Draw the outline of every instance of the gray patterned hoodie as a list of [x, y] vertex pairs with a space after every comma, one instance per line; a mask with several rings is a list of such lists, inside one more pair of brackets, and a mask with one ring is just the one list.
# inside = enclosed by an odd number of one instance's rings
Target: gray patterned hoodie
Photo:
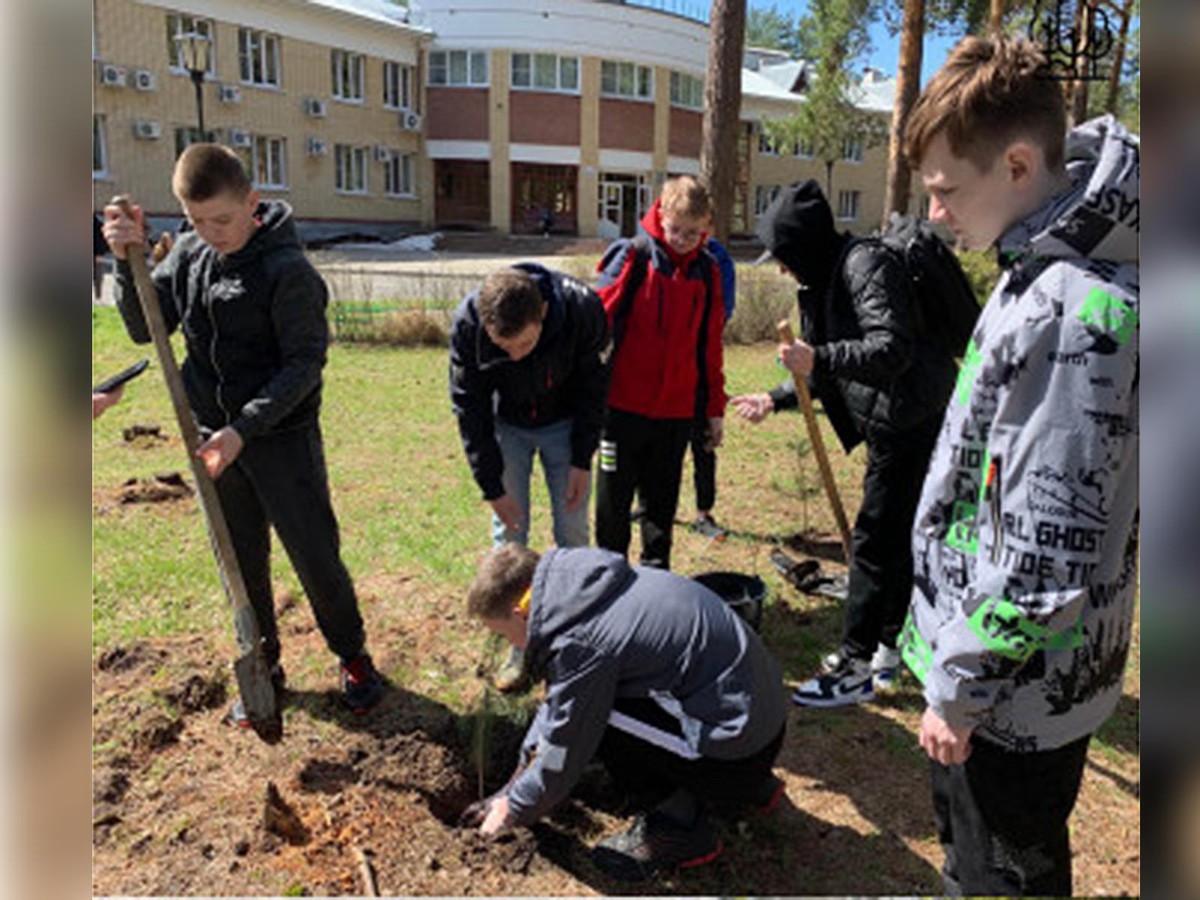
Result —
[[1002, 272], [970, 342], [926, 479], [914, 527], [915, 586], [910, 613], [901, 641], [905, 661], [922, 682], [927, 703], [952, 726], [974, 726], [978, 736], [1018, 752], [1053, 749], [1095, 731], [1118, 703], [1129, 648], [1136, 581], [1138, 492], [1139, 142], [1109, 116], [1084, 124], [1067, 137], [1066, 162], [1073, 186], [1009, 229], [997, 243]]

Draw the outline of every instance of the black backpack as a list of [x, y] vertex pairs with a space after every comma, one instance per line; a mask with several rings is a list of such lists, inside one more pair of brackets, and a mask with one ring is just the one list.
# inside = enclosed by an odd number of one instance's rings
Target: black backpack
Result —
[[889, 224], [876, 239], [900, 257], [906, 268], [910, 280], [916, 323], [919, 333], [938, 349], [955, 359], [962, 358], [982, 309], [955, 254], [932, 230], [928, 222], [909, 216], [893, 214]]

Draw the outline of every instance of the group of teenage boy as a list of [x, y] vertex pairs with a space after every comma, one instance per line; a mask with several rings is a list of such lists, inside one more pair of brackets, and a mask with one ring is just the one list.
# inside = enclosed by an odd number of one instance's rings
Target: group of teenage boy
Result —
[[[893, 679], [900, 657], [921, 683], [926, 703], [918, 739], [931, 761], [933, 801], [948, 893], [1070, 895], [1069, 826], [1090, 737], [1116, 706], [1129, 650], [1136, 579], [1138, 487], [1138, 142], [1109, 117], [1067, 131], [1061, 90], [1034, 44], [999, 37], [964, 39], [923, 91], [906, 124], [905, 151], [930, 197], [930, 213], [967, 249], [995, 248], [1001, 273], [960, 364], [935, 347], [903, 263], [878, 242], [840, 234], [814, 181], [785, 188], [759, 223], [769, 256], [797, 281], [803, 338], [779, 348], [788, 369], [807, 378], [845, 450], [866, 443], [863, 499], [853, 531], [842, 644], [791, 697], [809, 708], [863, 702]], [[634, 239], [617, 241], [601, 261], [598, 288], [530, 263], [493, 272], [456, 312], [450, 341], [450, 394], [470, 468], [493, 514], [493, 544], [468, 592], [468, 612], [514, 647], [520, 674], [546, 686], [509, 782], [462, 817], [488, 835], [537, 820], [565, 798], [594, 757], [646, 812], [592, 850], [597, 867], [631, 881], [713, 860], [722, 850], [716, 823], [772, 810], [785, 792], [772, 770], [784, 737], [787, 704], [780, 670], [756, 633], [705, 587], [667, 571], [684, 457], [689, 443], [710, 454], [721, 442], [727, 402], [751, 423], [796, 404], [794, 385], [727, 399], [721, 337], [733, 291], [707, 235], [712, 211], [705, 188], [686, 176], [668, 181]], [[368, 655], [353, 585], [341, 561], [318, 419], [328, 337], [325, 284], [305, 258], [287, 205], [258, 197], [234, 153], [216, 145], [192, 145], [179, 157], [172, 184], [190, 226], [153, 273], [168, 325], [182, 329], [187, 345], [184, 382], [205, 441], [198, 452], [215, 479], [278, 687], [284, 680], [270, 587], [268, 527], [273, 526], [298, 573], [329, 647], [341, 660], [345, 702], [360, 714], [379, 701], [383, 684]], [[117, 302], [133, 340], [148, 341], [124, 251], [144, 237], [142, 217], [106, 207], [104, 233], [117, 259]], [[540, 555], [527, 547], [533, 458], [546, 475], [556, 547]], [[596, 456], [595, 548], [589, 548], [587, 509]], [[633, 517], [641, 521], [641, 565], [627, 562]]]

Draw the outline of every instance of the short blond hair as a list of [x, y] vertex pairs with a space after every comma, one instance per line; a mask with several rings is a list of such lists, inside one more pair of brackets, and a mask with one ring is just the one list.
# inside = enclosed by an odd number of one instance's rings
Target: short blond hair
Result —
[[700, 220], [709, 218], [713, 211], [711, 198], [707, 189], [694, 177], [685, 175], [668, 180], [664, 185], [661, 196], [660, 211], [664, 213]]
[[478, 619], [503, 619], [509, 616], [526, 589], [530, 587], [534, 573], [540, 557], [535, 551], [516, 543], [506, 543], [488, 552], [484, 558], [473, 581], [468, 590], [467, 599], [468, 615]]
[[1030, 138], [1042, 148], [1047, 167], [1055, 171], [1062, 167], [1066, 125], [1065, 105], [1060, 83], [1052, 77], [1045, 54], [1035, 44], [1023, 37], [994, 36], [986, 38], [971, 36], [960, 41], [920, 95], [907, 120], [904, 137], [904, 153], [912, 166], [919, 167], [931, 141], [944, 131], [953, 155], [970, 160], [981, 172], [989, 171], [997, 156], [1016, 139]]

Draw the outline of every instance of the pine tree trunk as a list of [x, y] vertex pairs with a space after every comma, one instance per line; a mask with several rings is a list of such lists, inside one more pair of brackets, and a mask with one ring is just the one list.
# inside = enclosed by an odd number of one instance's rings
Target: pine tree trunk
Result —
[[1117, 116], [1119, 110], [1121, 70], [1124, 64], [1124, 59], [1132, 15], [1133, 0], [1125, 0], [1119, 11], [1121, 18], [1120, 31], [1115, 50], [1115, 54], [1109, 78], [1107, 98], [1105, 105], [1105, 111]]
[[713, 233], [723, 242], [729, 235], [735, 196], [735, 183], [738, 170], [737, 147], [741, 102], [741, 75], [746, 13], [746, 0], [713, 0], [710, 13], [710, 38], [705, 85], [705, 104], [700, 162], [701, 178], [708, 188], [714, 205]]
[[1006, 8], [1006, 0], [990, 0], [988, 27], [989, 34], [998, 35], [1002, 33], [1004, 16]]
[[891, 212], [907, 213], [911, 186], [911, 171], [903, 152], [903, 135], [908, 115], [918, 96], [922, 61], [925, 11], [925, 0], [905, 0], [900, 45], [895, 105], [893, 111], [889, 140], [886, 192], [881, 227], [885, 227]]

